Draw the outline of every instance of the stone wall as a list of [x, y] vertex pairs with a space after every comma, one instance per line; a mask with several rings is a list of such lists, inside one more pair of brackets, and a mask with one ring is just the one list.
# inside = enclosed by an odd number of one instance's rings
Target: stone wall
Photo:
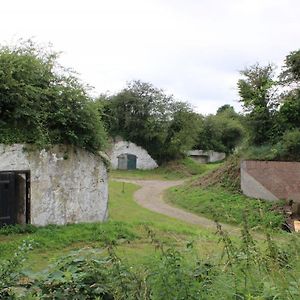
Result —
[[107, 217], [108, 191], [108, 186], [107, 169], [101, 157], [77, 148], [62, 145], [58, 145], [47, 151], [42, 149], [42, 151], [26, 149], [27, 146], [19, 144], [9, 146], [5, 145], [0, 145], [0, 171], [10, 171], [19, 170], [30, 171], [31, 188], [30, 211], [30, 218], [31, 224], [38, 225], [104, 221]]
[[153, 169], [158, 167], [157, 163], [155, 162], [145, 149], [133, 143], [126, 141], [118, 141], [116, 142], [115, 142], [111, 151], [110, 156], [111, 164], [113, 169], [117, 169], [118, 167], [118, 156], [122, 154], [131, 154], [136, 156], [137, 158], [137, 169]]
[[267, 200], [273, 200], [282, 199], [293, 200], [300, 203], [300, 162], [288, 162], [266, 161], [243, 161], [241, 165], [241, 188], [244, 194], [250, 197], [259, 198]]

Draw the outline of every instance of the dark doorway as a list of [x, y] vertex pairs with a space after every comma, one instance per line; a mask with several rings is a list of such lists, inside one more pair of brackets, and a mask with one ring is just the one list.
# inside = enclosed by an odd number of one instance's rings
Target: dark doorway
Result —
[[125, 170], [132, 170], [136, 169], [137, 163], [137, 156], [136, 156], [132, 154], [122, 154], [118, 156], [118, 169]]
[[6, 171], [4, 172], [0, 172], [0, 226], [7, 225], [21, 224], [25, 224], [30, 222], [30, 171]]

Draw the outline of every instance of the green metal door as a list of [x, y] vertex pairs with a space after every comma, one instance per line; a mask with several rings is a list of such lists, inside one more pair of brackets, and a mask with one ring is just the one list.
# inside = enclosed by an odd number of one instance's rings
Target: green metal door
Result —
[[137, 158], [136, 156], [131, 154], [127, 154], [127, 168], [128, 170], [132, 170], [136, 169]]

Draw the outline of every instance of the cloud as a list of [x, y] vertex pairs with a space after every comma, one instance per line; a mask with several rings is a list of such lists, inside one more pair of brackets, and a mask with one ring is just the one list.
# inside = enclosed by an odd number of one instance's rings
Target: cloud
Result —
[[63, 1], [12, 0], [2, 3], [0, 15], [0, 30], [1, 42], [10, 41], [15, 37], [30, 37], [35, 36], [37, 41], [53, 43], [56, 49], [64, 52], [61, 58], [62, 63], [77, 70], [83, 80], [95, 87], [95, 94], [108, 91], [114, 92], [120, 90], [128, 80], [137, 79], [148, 81], [174, 94], [178, 98], [189, 101], [202, 113], [215, 112], [218, 107], [226, 103], [234, 104], [238, 109], [236, 83], [241, 69], [257, 62], [265, 64], [272, 61], [280, 65], [285, 57], [290, 51], [299, 48], [300, 30], [300, 2], [296, 0], [230, 0], [226, 1], [216, 0], [155, 0], [151, 1], [141, 0], [113, 0], [109, 1], [87, 0]]

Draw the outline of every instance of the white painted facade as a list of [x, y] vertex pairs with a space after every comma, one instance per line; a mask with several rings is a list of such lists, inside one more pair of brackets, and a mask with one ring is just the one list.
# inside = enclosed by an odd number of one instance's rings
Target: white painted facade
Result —
[[136, 156], [137, 157], [136, 164], [136, 168], [144, 170], [149, 169], [153, 169], [158, 167], [157, 163], [153, 159], [148, 153], [146, 150], [139, 146], [131, 142], [125, 141], [117, 141], [113, 146], [110, 156], [111, 165], [113, 169], [118, 169], [118, 157], [123, 154], [131, 154]]
[[49, 150], [26, 150], [27, 146], [21, 144], [7, 145], [0, 144], [0, 171], [30, 171], [30, 224], [43, 226], [49, 224], [56, 224], [60, 225], [69, 223], [90, 222], [104, 221], [107, 217], [108, 193], [108, 182], [107, 169], [101, 157], [75, 147], [62, 145], [55, 146]]

